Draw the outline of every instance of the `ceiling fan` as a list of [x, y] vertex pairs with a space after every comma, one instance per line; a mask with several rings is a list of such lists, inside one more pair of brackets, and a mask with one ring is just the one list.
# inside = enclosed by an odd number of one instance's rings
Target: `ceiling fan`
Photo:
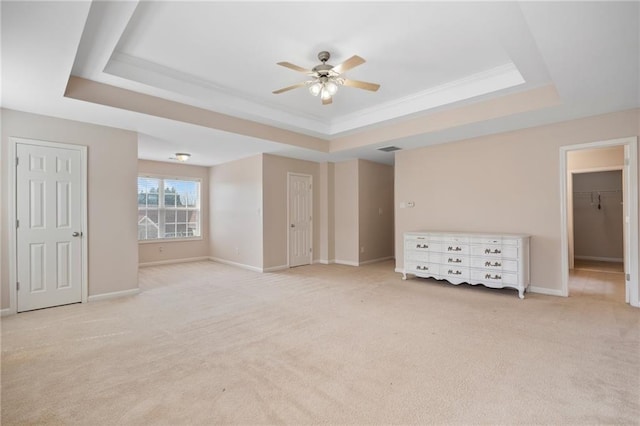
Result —
[[337, 92], [339, 86], [343, 85], [376, 92], [381, 85], [378, 84], [355, 80], [351, 80], [344, 77], [343, 73], [365, 62], [363, 58], [355, 55], [338, 65], [334, 66], [327, 63], [330, 57], [330, 53], [326, 51], [321, 51], [318, 55], [318, 59], [322, 62], [310, 70], [288, 62], [278, 62], [279, 65], [308, 75], [311, 79], [297, 84], [273, 91], [272, 94], [278, 94], [301, 87], [307, 86], [310, 92], [314, 96], [320, 96], [323, 105], [331, 104], [333, 95]]

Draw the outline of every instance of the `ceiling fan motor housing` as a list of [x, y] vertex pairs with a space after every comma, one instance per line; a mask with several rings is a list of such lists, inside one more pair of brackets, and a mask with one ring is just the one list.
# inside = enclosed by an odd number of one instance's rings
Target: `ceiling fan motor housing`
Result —
[[333, 66], [324, 64], [320, 64], [311, 69], [315, 73], [319, 76], [325, 76], [329, 75], [331, 70], [332, 70]]
[[330, 53], [327, 51], [322, 51], [318, 53], [318, 58], [322, 63], [312, 68], [312, 71], [317, 74], [318, 77], [329, 76], [330, 72], [334, 67], [326, 63], [330, 57]]
[[318, 53], [318, 58], [321, 62], [325, 63], [330, 57], [330, 53], [327, 51], [322, 51]]

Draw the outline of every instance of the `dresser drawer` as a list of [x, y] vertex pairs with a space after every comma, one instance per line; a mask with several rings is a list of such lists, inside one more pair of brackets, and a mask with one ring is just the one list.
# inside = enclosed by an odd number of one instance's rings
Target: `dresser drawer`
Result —
[[469, 246], [470, 245], [448, 241], [442, 243], [442, 252], [446, 255], [465, 255], [469, 254]]
[[440, 263], [444, 265], [460, 267], [468, 267], [470, 263], [469, 257], [455, 254], [442, 254], [439, 264]]
[[423, 273], [427, 273], [433, 275], [437, 275], [439, 270], [439, 265], [432, 264], [424, 262], [414, 262], [408, 261], [406, 264], [406, 273], [418, 274]]
[[471, 270], [471, 280], [476, 281], [488, 283], [517, 285], [518, 281], [518, 277], [516, 273], [496, 271]]
[[428, 244], [428, 240], [425, 238], [407, 238], [405, 241], [405, 249], [408, 250], [420, 249], [425, 248]]
[[476, 256], [494, 257], [501, 258], [509, 258], [516, 259], [518, 256], [518, 246], [491, 245], [485, 244], [483, 245], [473, 245], [471, 248], [471, 255]]
[[425, 239], [421, 240], [417, 239], [410, 239], [405, 242], [405, 250], [424, 251], [441, 251], [442, 245], [438, 242], [432, 242]]
[[487, 269], [488, 270], [505, 271], [518, 272], [518, 262], [515, 260], [507, 260], [498, 258], [482, 257], [472, 257], [470, 261], [470, 267], [475, 268]]
[[458, 279], [464, 281], [469, 279], [470, 275], [469, 268], [459, 267], [453, 266], [441, 265], [440, 268], [439, 275], [447, 279]]

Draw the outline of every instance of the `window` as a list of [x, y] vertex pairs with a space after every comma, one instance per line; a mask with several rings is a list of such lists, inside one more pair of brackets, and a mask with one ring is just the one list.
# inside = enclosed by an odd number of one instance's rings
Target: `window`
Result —
[[138, 176], [138, 241], [161, 239], [179, 239], [201, 237], [200, 214], [200, 182], [196, 180], [189, 180], [143, 176]]

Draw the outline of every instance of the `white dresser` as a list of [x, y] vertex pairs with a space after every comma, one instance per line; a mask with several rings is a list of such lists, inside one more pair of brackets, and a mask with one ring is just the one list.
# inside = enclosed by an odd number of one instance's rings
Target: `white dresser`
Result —
[[529, 284], [529, 253], [530, 237], [526, 235], [506, 234], [477, 234], [446, 232], [409, 232], [404, 234], [404, 263], [403, 280], [410, 274], [420, 277], [446, 280], [453, 284], [467, 283], [472, 284], [480, 284], [493, 288], [516, 288], [520, 298], [524, 298], [524, 293]]

